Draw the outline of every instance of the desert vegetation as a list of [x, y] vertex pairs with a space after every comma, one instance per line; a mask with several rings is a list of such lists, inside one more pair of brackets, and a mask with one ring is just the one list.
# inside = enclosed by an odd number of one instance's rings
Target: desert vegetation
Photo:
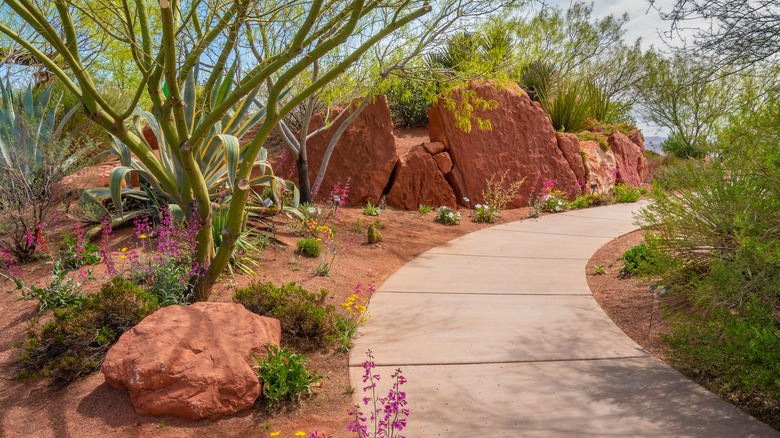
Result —
[[[377, 285], [342, 266], [358, 245], [368, 254], [384, 254], [392, 222], [385, 196], [349, 210], [350, 174], [338, 186], [322, 187], [331, 154], [345, 131], [379, 94], [386, 95], [395, 127], [426, 127], [431, 106], [439, 103], [452, 113], [461, 131], [491, 131], [492, 123], [483, 113], [502, 108], [462, 87], [475, 79], [518, 87], [541, 107], [556, 132], [574, 134], [578, 142], [592, 141], [606, 154], [612, 133], [629, 136], [642, 121], [668, 130], [663, 156], [650, 154], [646, 179], [618, 180], [619, 163], [606, 171], [603, 188], [579, 179], [575, 188], [531, 173], [515, 180], [500, 172], [485, 180], [481, 204], [460, 196], [455, 205], [421, 204], [413, 214], [419, 228], [430, 225], [445, 237], [514, 217], [506, 209], [519, 190], [531, 190], [523, 216], [535, 217], [578, 208], [650, 199], [641, 216], [646, 242], [625, 255], [625, 276], [637, 276], [666, 291], [674, 366], [773, 426], [780, 424], [780, 295], [780, 192], [780, 139], [776, 44], [742, 37], [763, 30], [744, 22], [699, 37], [699, 50], [677, 50], [670, 54], [623, 39], [628, 16], [593, 17], [593, 4], [575, 2], [567, 11], [507, 0], [485, 2], [429, 1], [258, 2], [254, 0], [129, 2], [5, 0], [0, 7], [0, 271], [7, 293], [36, 305], [14, 343], [15, 378], [67, 385], [95, 372], [118, 337], [160, 308], [213, 300], [231, 301], [281, 322], [282, 345], [272, 345], [252, 363], [263, 386], [259, 402], [273, 419], [291, 415], [325, 378], [307, 367], [306, 353], [343, 363], [360, 326], [371, 318], [366, 306]], [[398, 369], [389, 395], [377, 394], [372, 352], [362, 365], [367, 377], [367, 397], [382, 404], [383, 422], [367, 423], [360, 406], [340, 414], [355, 436], [392, 435], [404, 429], [409, 413], [401, 387], [407, 382]], [[717, 12], [739, 2], [681, 0], [668, 19], [675, 24], [694, 16], [725, 18]], [[308, 143], [326, 129], [335, 131], [311, 181]], [[260, 281], [265, 253], [283, 254], [285, 275]], [[97, 176], [75, 177], [80, 171], [104, 165], [113, 158], [106, 185], [96, 186]], [[287, 280], [291, 271], [311, 281], [337, 281], [342, 290], [315, 288]], [[294, 161], [295, 176], [281, 177], [274, 163]], [[304, 424], [304, 436], [327, 436]], [[751, 57], [734, 56], [751, 41]]]

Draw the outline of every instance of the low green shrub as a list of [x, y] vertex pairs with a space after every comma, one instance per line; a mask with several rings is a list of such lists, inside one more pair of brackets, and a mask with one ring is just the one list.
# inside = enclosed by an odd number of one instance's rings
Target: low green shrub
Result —
[[306, 238], [297, 241], [297, 247], [300, 253], [305, 256], [313, 258], [319, 256], [322, 250], [322, 243], [315, 238]]
[[423, 214], [426, 214], [433, 210], [433, 207], [429, 205], [421, 204], [420, 204], [418, 208], [418, 211]]
[[446, 225], [459, 225], [461, 217], [460, 213], [446, 206], [442, 206], [434, 210], [436, 214], [434, 221]]
[[328, 292], [324, 289], [316, 293], [310, 292], [301, 286], [293, 282], [278, 287], [270, 282], [265, 283], [253, 283], [248, 287], [236, 291], [233, 296], [233, 301], [241, 304], [254, 313], [279, 319], [281, 323], [283, 343], [301, 350], [321, 349], [330, 345], [335, 336], [334, 307], [326, 303]]
[[472, 221], [480, 223], [492, 223], [496, 221], [499, 216], [499, 212], [488, 205], [476, 204], [475, 207], [475, 212], [472, 218]]
[[569, 204], [567, 194], [559, 190], [551, 190], [543, 196], [543, 204], [541, 210], [549, 212], [559, 212], [564, 211], [569, 209]]
[[[601, 134], [596, 133], [588, 131], [584, 131], [577, 134], [577, 136], [580, 142], [587, 141], [597, 141], [600, 147], [604, 151], [609, 151], [609, 146], [607, 137]], [[585, 156], [583, 155], [583, 161], [585, 161]], [[584, 154], [584, 150], [580, 153]]]
[[382, 210], [379, 206], [374, 205], [370, 202], [368, 202], [366, 206], [363, 209], [361, 213], [364, 215], [369, 216], [379, 216]]
[[116, 276], [103, 286], [99, 292], [88, 296], [81, 302], [54, 311], [52, 321], [42, 325], [33, 320], [22, 349], [24, 349], [18, 361], [21, 376], [41, 376], [50, 377], [58, 382], [65, 383], [95, 371], [100, 365], [108, 350], [124, 332], [130, 329], [159, 307], [157, 299], [131, 282]]
[[628, 277], [636, 275], [649, 268], [653, 261], [654, 255], [657, 250], [652, 244], [642, 243], [635, 246], [626, 251], [621, 258], [624, 262], [624, 266], [620, 272], [621, 276]]
[[642, 194], [642, 190], [640, 188], [634, 187], [624, 184], [617, 184], [614, 188], [614, 199], [616, 203], [630, 203], [637, 202], [641, 198]]
[[572, 201], [567, 205], [571, 209], [580, 209], [602, 204], [605, 202], [603, 195], [599, 194], [586, 194], [578, 196], [574, 201]]
[[[715, 308], [708, 312], [693, 313], [686, 311], [675, 314], [672, 318], [672, 333], [664, 339], [673, 349], [673, 361], [679, 369], [717, 393], [739, 398], [751, 397], [754, 401], [753, 408], [759, 406], [780, 408], [780, 362], [777, 357], [780, 350], [780, 332], [773, 317], [773, 305], [752, 295], [746, 302], [735, 309]], [[780, 421], [775, 414], [775, 422]]]
[[305, 368], [307, 361], [304, 356], [270, 344], [265, 344], [267, 351], [266, 357], [262, 358], [252, 355], [259, 365], [253, 367], [257, 372], [258, 377], [261, 381], [262, 387], [261, 397], [266, 403], [269, 411], [282, 403], [300, 402], [301, 398], [311, 394], [311, 386], [322, 378], [314, 371], [310, 371]]

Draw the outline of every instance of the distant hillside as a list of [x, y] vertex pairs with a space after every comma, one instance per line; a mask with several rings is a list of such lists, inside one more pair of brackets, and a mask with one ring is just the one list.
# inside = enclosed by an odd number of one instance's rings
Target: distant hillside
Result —
[[664, 153], [661, 149], [661, 144], [667, 137], [655, 136], [647, 136], [644, 138], [645, 142], [645, 146], [646, 150], [651, 150], [658, 153]]

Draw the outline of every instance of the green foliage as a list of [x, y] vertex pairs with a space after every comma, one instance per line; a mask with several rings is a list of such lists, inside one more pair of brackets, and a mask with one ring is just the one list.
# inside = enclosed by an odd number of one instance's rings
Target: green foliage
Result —
[[584, 194], [576, 197], [574, 201], [572, 201], [567, 205], [571, 209], [578, 209], [585, 208], [596, 205], [600, 205], [605, 202], [604, 198], [602, 194]]
[[50, 284], [43, 288], [38, 287], [34, 284], [26, 285], [18, 278], [14, 277], [13, 279], [16, 285], [16, 290], [20, 291], [21, 295], [20, 299], [25, 301], [34, 300], [39, 300], [39, 311], [50, 309], [62, 308], [79, 304], [85, 299], [79, 292], [82, 285], [80, 282], [76, 282], [66, 274], [69, 270], [65, 269], [63, 261], [59, 259], [55, 259], [52, 264], [52, 272]]
[[429, 205], [421, 204], [420, 204], [418, 208], [418, 211], [422, 214], [426, 214], [433, 210], [433, 207]]
[[637, 202], [640, 198], [642, 196], [642, 192], [640, 188], [634, 187], [621, 183], [614, 186], [614, 199], [616, 203], [630, 203]]
[[378, 206], [373, 205], [371, 202], [368, 202], [366, 206], [363, 209], [361, 213], [364, 215], [369, 216], [379, 216], [381, 213], [382, 209]]
[[[267, 237], [246, 228], [246, 215], [243, 225], [244, 226], [235, 242], [235, 246], [231, 255], [227, 269], [231, 275], [236, 270], [248, 275], [256, 275], [255, 269], [260, 266], [254, 257], [260, 254], [264, 248], [270, 244]], [[215, 208], [212, 214], [212, 237], [215, 249], [218, 249], [222, 243], [222, 231], [227, 226], [228, 212], [227, 208]]]
[[624, 265], [620, 272], [621, 276], [630, 277], [638, 274], [648, 269], [647, 265], [652, 263], [654, 256], [652, 254], [658, 250], [651, 244], [643, 243], [631, 248], [625, 252], [621, 258], [624, 262]]
[[98, 369], [107, 351], [123, 333], [133, 327], [159, 307], [156, 299], [136, 286], [131, 282], [115, 277], [98, 292], [77, 303], [71, 303], [61, 310], [55, 310], [53, 320], [43, 325], [33, 322], [23, 346], [23, 350], [18, 362], [21, 369], [21, 375], [39, 375], [53, 378], [59, 382], [68, 382], [92, 372]]
[[[607, 137], [604, 135], [588, 131], [578, 132], [577, 136], [580, 142], [585, 141], [597, 141], [600, 148], [604, 151], [609, 151], [609, 145]], [[584, 160], [584, 151], [582, 151], [583, 157]]]
[[459, 212], [449, 208], [450, 207], [442, 206], [434, 210], [436, 214], [434, 221], [442, 224], [451, 226], [458, 225], [460, 222], [461, 216]]
[[496, 221], [499, 216], [499, 212], [488, 205], [476, 204], [475, 209], [474, 215], [472, 217], [472, 222], [483, 223], [492, 223]]
[[551, 91], [557, 86], [559, 79], [559, 73], [554, 64], [541, 60], [535, 60], [524, 67], [520, 74], [519, 82], [532, 100], [539, 102], [543, 101], [543, 96], [548, 96], [552, 94]]
[[53, 196], [53, 190], [63, 178], [79, 164], [83, 154], [72, 154], [68, 152], [69, 137], [63, 133], [63, 127], [74, 111], [65, 114], [58, 122], [56, 115], [60, 104], [61, 95], [53, 99], [51, 86], [47, 87], [36, 99], [30, 85], [17, 93], [11, 88], [10, 79], [4, 84], [0, 83], [0, 208], [5, 228], [0, 245], [23, 263], [33, 257], [37, 246], [37, 240], [27, 238], [30, 234], [37, 236], [41, 226], [49, 220], [49, 215], [57, 201]]
[[674, 350], [673, 361], [683, 372], [702, 382], [710, 389], [729, 398], [736, 397], [760, 401], [766, 408], [758, 410], [772, 411], [769, 406], [780, 407], [780, 363], [777, 359], [777, 353], [780, 349], [780, 331], [772, 314], [774, 306], [752, 295], [735, 309], [717, 308], [711, 312], [698, 314], [680, 313], [673, 316], [673, 333], [665, 339]]
[[161, 306], [178, 305], [184, 305], [190, 303], [192, 292], [192, 286], [185, 280], [190, 277], [192, 269], [191, 263], [183, 263], [182, 261], [172, 257], [162, 257], [143, 269], [130, 271], [130, 276], [135, 282], [142, 284], [145, 289], [158, 299]]
[[387, 98], [392, 118], [396, 127], [423, 127], [428, 125], [428, 112], [437, 94], [441, 91], [437, 82], [431, 79], [421, 79], [423, 80], [403, 79], [396, 79], [384, 88], [383, 91]]
[[[677, 363], [691, 376], [737, 403], [752, 414], [776, 424], [778, 402], [777, 357], [780, 321], [780, 238], [777, 231], [777, 219], [780, 214], [780, 162], [777, 146], [780, 135], [780, 110], [775, 95], [771, 93], [762, 103], [732, 115], [727, 128], [721, 133], [721, 158], [708, 163], [686, 160], [664, 169], [652, 194], [653, 202], [642, 210], [643, 227], [653, 232], [652, 241], [660, 251], [654, 258], [653, 273], [660, 283], [671, 286], [670, 293], [688, 305], [675, 307], [673, 330], [669, 340], [675, 350]], [[749, 132], [762, 135], [744, 135]]]
[[678, 158], [703, 158], [706, 154], [706, 149], [700, 146], [682, 141], [675, 135], [671, 135], [661, 143], [661, 148], [665, 153]]
[[66, 233], [60, 245], [60, 249], [58, 253], [58, 258], [62, 261], [64, 268], [70, 270], [77, 269], [86, 265], [93, 265], [99, 263], [101, 259], [99, 254], [100, 248], [93, 244], [84, 240], [83, 238]]
[[325, 348], [332, 342], [335, 336], [334, 309], [332, 305], [326, 304], [328, 293], [325, 289], [317, 293], [311, 293], [301, 286], [293, 282], [277, 287], [271, 282], [265, 283], [253, 283], [249, 287], [236, 291], [233, 296], [233, 301], [244, 305], [248, 310], [263, 316], [269, 316], [280, 320], [284, 343], [304, 350]]
[[563, 192], [559, 190], [551, 190], [543, 196], [543, 204], [541, 208], [542, 211], [553, 212], [559, 212], [564, 211], [569, 209], [568, 196]]
[[314, 371], [310, 371], [305, 368], [307, 361], [303, 356], [273, 345], [265, 344], [267, 351], [266, 357], [261, 359], [253, 355], [258, 365], [253, 366], [262, 384], [261, 396], [267, 404], [269, 410], [278, 407], [279, 403], [300, 402], [301, 398], [311, 394], [311, 386], [322, 378]]
[[297, 247], [300, 253], [305, 256], [313, 258], [318, 257], [321, 253], [323, 248], [322, 244], [318, 239], [314, 238], [305, 238], [297, 241]]
[[542, 105], [550, 117], [554, 129], [565, 132], [577, 133], [592, 128], [594, 124], [594, 119], [592, 115], [591, 104], [588, 100], [585, 92], [586, 86], [581, 82], [576, 80], [569, 79], [560, 81], [555, 89], [550, 91], [548, 95], [542, 95]]

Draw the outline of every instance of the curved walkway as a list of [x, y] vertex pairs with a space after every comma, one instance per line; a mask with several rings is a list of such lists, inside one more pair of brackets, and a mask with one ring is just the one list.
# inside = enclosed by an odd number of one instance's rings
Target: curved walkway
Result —
[[780, 436], [780, 434], [683, 377], [630, 339], [608, 318], [592, 297], [585, 278], [586, 262], [596, 250], [614, 238], [636, 229], [632, 215], [640, 204], [622, 204], [546, 216], [542, 218], [499, 225], [470, 234], [422, 254], [392, 275], [372, 298], [368, 311], [374, 316], [362, 328], [349, 362], [356, 402], [361, 399], [364, 352], [370, 348], [383, 379], [380, 388], [385, 395], [393, 369], [401, 367], [409, 382], [404, 386], [412, 412], [405, 433], [409, 438], [447, 437], [458, 438], [550, 436], [604, 437], [653, 436], [688, 436], [711, 437]]

